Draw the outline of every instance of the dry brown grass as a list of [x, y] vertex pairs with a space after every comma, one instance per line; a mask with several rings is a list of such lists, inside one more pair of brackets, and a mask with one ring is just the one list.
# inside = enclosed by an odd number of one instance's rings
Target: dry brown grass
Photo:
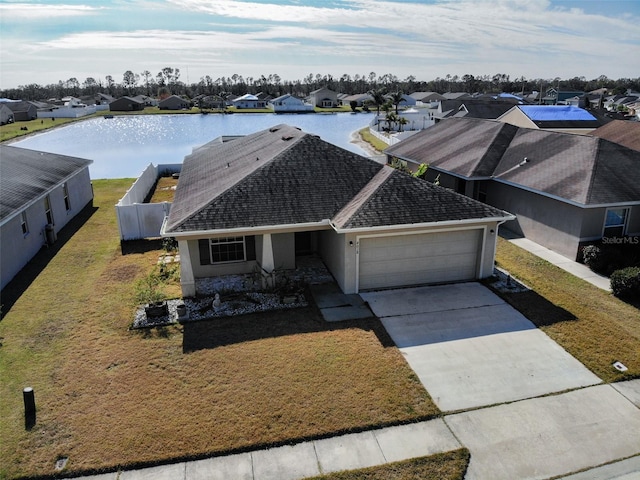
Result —
[[465, 449], [460, 449], [455, 451], [438, 454], [426, 457], [421, 457], [380, 466], [319, 476], [307, 479], [308, 480], [463, 480], [467, 469], [469, 460], [469, 452]]
[[[97, 209], [46, 263], [0, 321], [0, 337], [4, 337], [0, 358], [0, 477], [13, 478], [54, 473], [54, 462], [61, 456], [69, 457], [67, 472], [131, 466], [243, 449], [428, 418], [440, 413], [376, 319], [330, 325], [322, 321], [315, 307], [297, 310], [142, 331], [128, 331], [135, 308], [133, 283], [148, 274], [162, 252], [152, 245], [121, 256], [113, 206], [132, 181], [94, 181]], [[38, 410], [35, 428], [26, 432], [23, 417], [22, 388], [34, 386]], [[169, 296], [178, 292], [177, 284], [168, 286]]]
[[150, 203], [173, 202], [175, 194], [175, 189], [178, 183], [178, 179], [171, 177], [160, 177], [156, 185], [153, 193], [149, 202]]
[[[503, 239], [498, 239], [497, 264], [532, 288], [532, 292], [503, 295], [506, 300], [522, 312], [542, 330], [603, 380], [609, 382], [640, 377], [640, 312], [637, 308], [541, 259]], [[628, 372], [621, 373], [611, 365], [618, 360], [628, 367]]]

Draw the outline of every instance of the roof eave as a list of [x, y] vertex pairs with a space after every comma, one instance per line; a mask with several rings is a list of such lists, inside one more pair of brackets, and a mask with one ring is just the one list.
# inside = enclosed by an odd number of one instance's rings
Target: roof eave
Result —
[[168, 231], [166, 227], [167, 217], [165, 217], [159, 234], [163, 237], [185, 238], [190, 237], [214, 237], [223, 235], [234, 236], [245, 234], [255, 235], [286, 231], [299, 231], [319, 229], [326, 229], [331, 226], [329, 219], [324, 219], [317, 222], [296, 223], [292, 224], [269, 225], [249, 227], [240, 227], [224, 229], [195, 230], [180, 232]]
[[458, 220], [453, 220], [408, 224], [390, 225], [386, 225], [370, 227], [348, 228], [339, 227], [331, 222], [331, 225], [336, 232], [340, 234], [353, 233], [375, 232], [384, 231], [393, 231], [409, 229], [423, 229], [443, 227], [454, 226], [465, 226], [475, 224], [493, 223], [494, 222], [502, 223], [510, 220], [514, 220], [516, 216], [505, 211], [503, 216], [478, 218]]

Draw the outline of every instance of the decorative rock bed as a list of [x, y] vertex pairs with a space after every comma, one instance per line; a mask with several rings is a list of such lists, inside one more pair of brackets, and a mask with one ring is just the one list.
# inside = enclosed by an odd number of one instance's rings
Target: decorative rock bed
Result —
[[[255, 313], [275, 310], [299, 308], [309, 306], [304, 294], [287, 295], [283, 296], [275, 293], [245, 292], [243, 293], [233, 293], [221, 298], [219, 306], [214, 307], [214, 297], [178, 299], [166, 301], [168, 314], [161, 316], [147, 316], [144, 306], [139, 308], [136, 312], [132, 327], [133, 329], [157, 327], [180, 323]], [[178, 311], [183, 304], [186, 309], [186, 315], [178, 316]]]

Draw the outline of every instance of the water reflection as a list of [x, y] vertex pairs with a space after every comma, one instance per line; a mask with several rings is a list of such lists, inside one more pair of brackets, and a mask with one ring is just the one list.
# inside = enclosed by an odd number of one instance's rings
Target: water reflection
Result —
[[245, 135], [283, 123], [295, 126], [348, 150], [361, 154], [367, 153], [351, 141], [351, 134], [367, 125], [372, 118], [372, 114], [359, 114], [342, 113], [329, 115], [317, 114], [298, 115], [294, 114], [174, 115], [156, 115], [116, 116], [111, 119], [97, 118], [74, 123], [15, 142], [14, 146], [36, 150], [73, 156], [95, 160], [89, 170], [92, 178], [114, 178], [137, 177], [149, 163], [180, 163], [193, 149], [221, 135]]

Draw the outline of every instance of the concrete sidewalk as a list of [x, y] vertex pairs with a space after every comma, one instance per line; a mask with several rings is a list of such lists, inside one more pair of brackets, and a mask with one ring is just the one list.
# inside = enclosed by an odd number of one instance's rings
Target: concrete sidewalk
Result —
[[87, 480], [296, 480], [327, 473], [364, 468], [459, 449], [460, 444], [441, 418], [429, 421], [350, 434], [275, 448], [201, 460], [92, 476], [80, 477]]
[[508, 231], [501, 230], [500, 235], [511, 243], [530, 252], [543, 259], [599, 288], [607, 291], [611, 291], [609, 278], [598, 274], [594, 272], [585, 265], [577, 262], [536, 243], [526, 238], [516, 238]]

